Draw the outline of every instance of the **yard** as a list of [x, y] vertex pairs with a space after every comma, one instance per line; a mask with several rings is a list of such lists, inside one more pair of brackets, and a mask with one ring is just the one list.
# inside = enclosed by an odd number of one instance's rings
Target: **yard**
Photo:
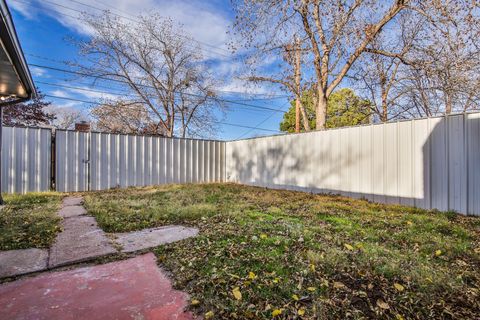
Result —
[[378, 204], [336, 196], [317, 195], [228, 184], [207, 184], [203, 185], [174, 185], [85, 193], [85, 206], [106, 232], [121, 232], [171, 224], [194, 226], [200, 229], [199, 236], [155, 249], [159, 264], [171, 272], [176, 288], [191, 294], [191, 310], [207, 318], [223, 319], [289, 318], [319, 319], [336, 318], [387, 318], [400, 319], [419, 318], [476, 318], [480, 312], [480, 219], [461, 216], [451, 212], [428, 211], [407, 207]]
[[33, 248], [47, 248], [54, 240], [56, 235], [60, 230], [60, 224], [61, 218], [55, 213], [60, 207], [62, 197], [61, 194], [52, 192], [48, 193], [30, 193], [26, 195], [6, 195], [4, 200], [6, 205], [2, 210], [0, 216], [0, 250], [7, 250]]

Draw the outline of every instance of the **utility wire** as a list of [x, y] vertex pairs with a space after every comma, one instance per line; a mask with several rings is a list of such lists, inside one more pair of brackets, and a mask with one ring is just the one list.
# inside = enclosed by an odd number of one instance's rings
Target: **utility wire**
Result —
[[58, 87], [71, 89], [83, 91], [87, 92], [98, 93], [109, 95], [126, 96], [131, 96], [131, 94], [128, 94], [124, 92], [120, 92], [106, 91], [96, 90], [88, 88], [77, 87], [75, 86], [65, 85], [54, 83], [47, 82], [36, 80], [35, 83], [37, 83], [55, 87]]
[[[236, 140], [238, 140], [249, 134], [249, 133], [253, 131], [260, 126], [270, 119], [272, 117], [275, 115], [275, 112], [273, 112], [263, 120], [256, 125], [252, 129], [248, 130], [235, 139]], [[291, 102], [288, 102], [282, 106], [282, 108], [288, 104]]]
[[[59, 68], [49, 66], [34, 64], [30, 63], [29, 66], [31, 66], [51, 70], [73, 74], [78, 75], [85, 77], [90, 77], [98, 79], [120, 83], [127, 84], [128, 86], [129, 82], [124, 81], [101, 76], [94, 76], [86, 73]], [[208, 96], [207, 99], [219, 102], [229, 103], [237, 105], [266, 110], [279, 112], [286, 113], [286, 111], [279, 109], [249, 104], [228, 99], [212, 97]], [[173, 91], [176, 93], [184, 94], [188, 96], [191, 96], [199, 98], [205, 98], [205, 97], [197, 94], [184, 92], [180, 91]], [[138, 86], [155, 89], [153, 86], [139, 84], [135, 84]]]
[[[291, 96], [286, 94], [280, 95], [277, 94], [273, 95], [266, 94], [262, 93], [252, 93], [236, 91], [226, 90], [217, 90], [215, 91], [227, 94], [232, 94], [247, 96], [267, 96], [269, 97], [259, 98], [239, 99], [235, 99], [235, 101], [255, 101], [281, 99], [290, 98]], [[69, 66], [67, 62], [41, 56], [36, 54], [26, 53], [26, 55], [33, 57], [38, 59]]]
[[[81, 87], [69, 85], [65, 85], [57, 83], [46, 82], [44, 81], [36, 80], [35, 83], [49, 86], [56, 87], [71, 89], [80, 91], [96, 93], [108, 95], [113, 95], [121, 97], [126, 97], [130, 99], [132, 99], [136, 97], [130, 93], [124, 92], [114, 91], [116, 92], [110, 90], [112, 89], [108, 87], [102, 87], [107, 89], [110, 91], [106, 91], [91, 89], [92, 88], [88, 84], [84, 84], [88, 87]], [[263, 112], [265, 110], [259, 110], [252, 108], [247, 111], [251, 111], [256, 112], [262, 111]], [[66, 81], [62, 79], [53, 79], [56, 80], [62, 81]], [[98, 87], [98, 84], [94, 85]], [[249, 108], [251, 107], [247, 107], [245, 108]]]
[[[67, 6], [51, 1], [47, 0], [43, 0], [43, 2], [48, 3], [53, 5], [64, 9], [69, 10], [82, 14], [86, 14], [92, 17], [98, 17], [94, 15], [84, 11], [80, 10]], [[205, 45], [221, 50], [228, 51], [222, 48], [216, 47], [212, 45], [206, 44], [198, 40], [191, 38], [185, 36], [178, 33], [174, 33], [175, 35], [197, 43]], [[13, 1], [23, 3], [35, 8], [40, 9], [41, 7], [35, 5], [34, 3], [21, 0], [11, 0]], [[204, 49], [205, 51], [225, 57], [230, 58], [232, 56], [222, 53], [210, 50]], [[56, 14], [63, 15], [80, 21], [84, 21], [79, 17], [77, 17], [60, 12], [57, 11]], [[125, 19], [132, 21], [136, 23], [141, 23], [140, 21], [136, 20], [116, 14], [112, 12], [112, 14]], [[93, 6], [86, 4], [82, 4], [89, 7], [94, 8]], [[104, 12], [107, 11], [99, 8], [95, 8]], [[209, 58], [215, 58], [210, 56]]]
[[[95, 1], [105, 6], [109, 7], [114, 10], [121, 12], [127, 15], [128, 16], [121, 15], [114, 12], [108, 10], [111, 14], [115, 15], [122, 18], [127, 19], [133, 22], [139, 23], [138, 18], [133, 15], [129, 13], [124, 12], [112, 6], [99, 1]], [[213, 48], [217, 50], [221, 50], [225, 52], [230, 53], [230, 51], [226, 49], [201, 41], [197, 39], [192, 40], [200, 44]], [[82, 2], [77, 0], [70, 0], [68, 1], [72, 2], [104, 12], [107, 11], [107, 10], [88, 4]], [[177, 33], [176, 35], [181, 37], [185, 37], [186, 38], [185, 36]], [[193, 39], [189, 39], [187, 40], [191, 40]]]
[[[67, 97], [63, 97], [49, 94], [45, 94], [45, 97], [60, 99], [78, 102], [91, 104], [98, 105], [105, 105], [99, 102], [91, 101]], [[245, 128], [263, 130], [261, 131], [275, 132], [279, 133], [281, 131], [264, 128], [257, 128], [249, 126], [244, 125], [225, 122], [219, 121], [211, 121], [218, 124], [220, 124], [230, 126]]]

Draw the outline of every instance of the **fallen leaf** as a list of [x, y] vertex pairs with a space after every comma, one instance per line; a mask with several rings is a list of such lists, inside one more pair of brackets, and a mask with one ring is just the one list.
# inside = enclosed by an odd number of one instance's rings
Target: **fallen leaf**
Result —
[[345, 286], [342, 282], [334, 282], [333, 285], [333, 287], [337, 289], [342, 288], [346, 287]]
[[280, 309], [274, 309], [272, 312], [272, 317], [275, 317], [281, 314], [282, 314], [282, 310]]
[[317, 289], [314, 287], [308, 287], [307, 290], [311, 292], [313, 292]]
[[349, 244], [344, 244], [344, 247], [347, 249], [352, 251], [353, 250], [354, 250], [353, 246], [352, 246]]
[[456, 261], [457, 264], [463, 267], [467, 266], [468, 265], [465, 261], [458, 259]]
[[235, 287], [232, 291], [232, 293], [234, 296], [236, 300], [240, 300], [242, 299], [242, 295], [239, 289], [239, 287]]
[[396, 314], [395, 319], [398, 320], [404, 320], [404, 317], [402, 315], [398, 314]]
[[394, 286], [396, 290], [400, 292], [404, 291], [405, 287], [404, 289], [404, 286], [398, 283], [394, 283]]
[[214, 314], [214, 312], [212, 311], [207, 311], [209, 312], [205, 313], [204, 317], [205, 319], [209, 319], [213, 318]]
[[191, 300], [191, 304], [192, 306], [196, 306], [200, 304], [200, 301], [196, 299], [192, 299], [194, 300]]
[[376, 302], [377, 306], [381, 308], [381, 309], [385, 309], [385, 310], [390, 308], [388, 304], [389, 303], [387, 303], [380, 299], [379, 298]]
[[249, 272], [249, 276], [248, 274], [249, 279], [253, 280], [254, 278], [255, 280], [256, 276], [254, 272]]
[[305, 309], [299, 309], [297, 312], [297, 313], [299, 316], [303, 316], [305, 313]]
[[292, 298], [293, 300], [298, 301], [299, 299], [298, 295], [294, 294], [293, 293]]

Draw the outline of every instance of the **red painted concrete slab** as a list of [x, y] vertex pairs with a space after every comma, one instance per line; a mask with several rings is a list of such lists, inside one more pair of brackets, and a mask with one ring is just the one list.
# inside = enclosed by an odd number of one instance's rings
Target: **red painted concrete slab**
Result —
[[194, 319], [193, 314], [183, 311], [188, 303], [188, 294], [173, 290], [169, 278], [156, 266], [156, 258], [151, 252], [131, 259], [95, 266], [85, 267], [67, 271], [46, 273], [35, 277], [23, 279], [0, 286], [0, 319], [86, 319], [90, 320], [101, 319], [150, 319], [163, 320], [176, 319], [181, 320]]

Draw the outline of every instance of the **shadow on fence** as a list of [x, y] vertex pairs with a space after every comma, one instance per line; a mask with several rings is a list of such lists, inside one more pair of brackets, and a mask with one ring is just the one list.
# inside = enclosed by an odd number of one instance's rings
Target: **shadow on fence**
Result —
[[286, 189], [318, 193], [329, 193], [367, 199], [375, 202], [404, 204], [428, 209], [451, 210], [466, 214], [480, 215], [480, 126], [480, 113], [474, 113], [442, 117], [332, 130], [327, 131], [241, 140], [227, 143], [227, 179], [234, 182], [272, 188]]

